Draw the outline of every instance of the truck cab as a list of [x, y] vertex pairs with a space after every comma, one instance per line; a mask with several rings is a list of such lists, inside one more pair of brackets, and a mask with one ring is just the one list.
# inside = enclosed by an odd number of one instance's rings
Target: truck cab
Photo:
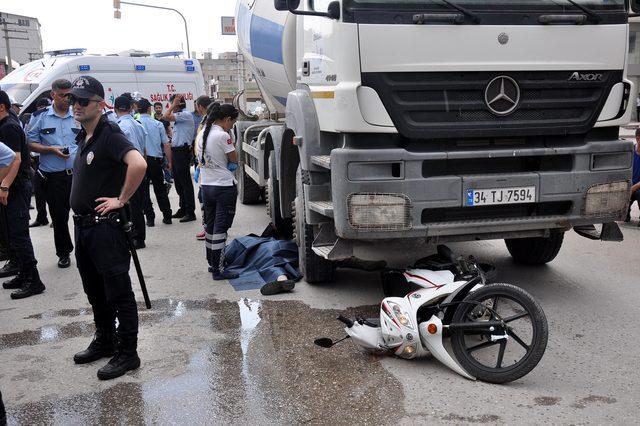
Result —
[[[614, 222], [626, 215], [632, 163], [632, 144], [619, 138], [619, 126], [628, 123], [636, 90], [626, 74], [629, 31], [627, 6], [623, 0], [415, 1], [371, 0], [312, 1], [276, 0], [262, 18], [283, 15], [291, 20], [283, 25], [281, 52], [295, 48], [294, 63], [282, 65], [291, 72], [295, 68], [295, 84], [287, 94], [283, 120], [259, 146], [273, 147], [281, 220], [285, 220], [288, 202], [300, 250], [302, 268], [324, 270], [313, 278], [331, 279], [327, 262], [350, 258], [359, 244], [385, 244], [392, 240], [410, 246], [418, 240], [430, 242], [505, 239], [511, 255], [520, 262], [538, 264], [550, 262], [558, 253], [565, 232], [572, 229], [591, 239], [620, 240], [622, 236]], [[255, 14], [272, 2], [253, 3]], [[265, 68], [257, 65], [255, 78], [259, 79]], [[600, 232], [593, 225], [605, 224]]]

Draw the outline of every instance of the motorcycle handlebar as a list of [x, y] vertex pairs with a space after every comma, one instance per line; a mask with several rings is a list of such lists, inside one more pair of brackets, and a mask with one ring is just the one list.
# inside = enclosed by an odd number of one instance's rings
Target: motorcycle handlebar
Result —
[[350, 328], [354, 325], [354, 321], [341, 315], [339, 315], [336, 319], [345, 324], [346, 326]]

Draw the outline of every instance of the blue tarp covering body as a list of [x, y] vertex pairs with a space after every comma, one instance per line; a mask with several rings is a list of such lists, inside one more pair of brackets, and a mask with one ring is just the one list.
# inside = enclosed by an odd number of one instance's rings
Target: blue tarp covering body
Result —
[[260, 288], [267, 282], [275, 281], [281, 275], [285, 275], [290, 279], [298, 280], [302, 277], [298, 269], [298, 248], [293, 241], [280, 240], [270, 237], [261, 237], [250, 235], [234, 239], [225, 249], [225, 270], [239, 274], [239, 278], [229, 280], [234, 289], [240, 291]]

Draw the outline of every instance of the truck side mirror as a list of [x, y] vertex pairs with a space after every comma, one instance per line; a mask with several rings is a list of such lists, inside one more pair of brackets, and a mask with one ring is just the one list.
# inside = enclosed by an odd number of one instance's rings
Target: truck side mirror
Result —
[[630, 10], [635, 13], [640, 13], [640, 3], [637, 1], [639, 0], [630, 0]]
[[340, 18], [340, 2], [338, 1], [333, 1], [328, 5], [327, 16], [328, 17], [335, 20], [339, 20]]
[[290, 10], [290, 5], [292, 10], [296, 10], [299, 6], [300, 0], [274, 0], [274, 8], [279, 11], [286, 11]]

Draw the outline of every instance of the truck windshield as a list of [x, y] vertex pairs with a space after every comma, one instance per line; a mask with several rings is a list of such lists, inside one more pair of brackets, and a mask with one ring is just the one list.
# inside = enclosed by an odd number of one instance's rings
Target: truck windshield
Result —
[[541, 25], [540, 15], [586, 14], [590, 24], [626, 24], [628, 20], [625, 0], [469, 0], [343, 0], [345, 15], [344, 22], [403, 24], [413, 24], [412, 15], [418, 13], [445, 13], [458, 12], [464, 14], [468, 22], [479, 23], [483, 25]]
[[[478, 7], [485, 10], [489, 7], [492, 8], [520, 9], [530, 7], [534, 7], [537, 9], [543, 7], [556, 10], [561, 9], [576, 10], [569, 2], [561, 0], [456, 0], [452, 2], [458, 5], [468, 7]], [[412, 6], [431, 5], [440, 3], [438, 1], [430, 0], [349, 0], [349, 3], [361, 6], [369, 5], [376, 7]], [[574, 2], [591, 9], [598, 10], [625, 10], [625, 0], [574, 0]]]

